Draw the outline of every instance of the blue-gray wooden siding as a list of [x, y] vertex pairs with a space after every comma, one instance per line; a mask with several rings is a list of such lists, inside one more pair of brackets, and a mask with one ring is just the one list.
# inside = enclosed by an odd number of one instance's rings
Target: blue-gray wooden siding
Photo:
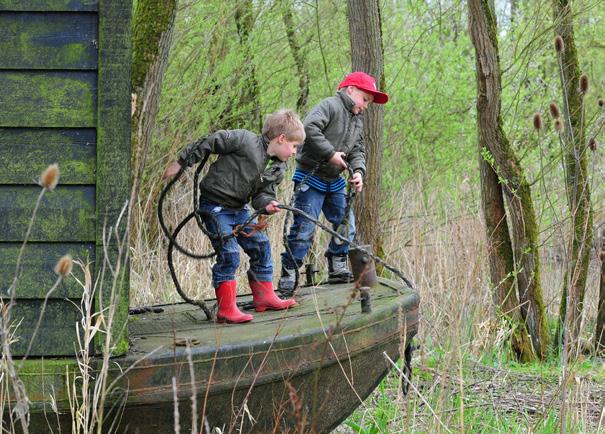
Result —
[[[0, 296], [6, 300], [15, 272], [15, 262], [40, 189], [36, 179], [49, 164], [58, 163], [61, 171], [60, 182], [55, 191], [46, 193], [41, 202], [22, 260], [22, 272], [16, 286], [17, 303], [13, 311], [12, 320], [22, 321], [17, 330], [18, 341], [13, 345], [13, 355], [20, 356], [27, 347], [44, 298], [57, 277], [52, 270], [60, 257], [69, 254], [84, 261], [99, 261], [102, 254], [102, 224], [112, 224], [129, 194], [129, 101], [130, 45], [129, 36], [130, 0], [0, 0], [0, 182]], [[67, 278], [52, 295], [30, 356], [73, 355], [76, 336], [75, 322], [79, 317], [78, 309], [83, 288], [72, 278]], [[126, 321], [127, 312], [119, 312], [119, 321]], [[123, 331], [118, 339], [126, 340]], [[127, 300], [122, 309], [127, 309]]]

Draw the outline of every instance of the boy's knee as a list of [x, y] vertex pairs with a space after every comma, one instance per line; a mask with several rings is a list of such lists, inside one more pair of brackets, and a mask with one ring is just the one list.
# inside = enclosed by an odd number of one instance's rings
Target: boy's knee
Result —
[[314, 233], [315, 227], [314, 223], [306, 219], [300, 221], [297, 228], [296, 235], [294, 239], [297, 241], [303, 241], [312, 239]]
[[255, 256], [259, 258], [259, 259], [266, 258], [271, 259], [271, 246], [269, 241], [268, 240], [257, 244], [255, 249], [252, 250], [257, 254]]
[[341, 214], [336, 214], [329, 217], [330, 218], [326, 217], [328, 221], [332, 224], [336, 225], [340, 225], [343, 222], [344, 218], [344, 213]]
[[240, 260], [239, 253], [233, 252], [223, 252], [220, 256], [220, 261], [224, 267], [231, 268], [235, 270], [239, 267], [240, 263]]

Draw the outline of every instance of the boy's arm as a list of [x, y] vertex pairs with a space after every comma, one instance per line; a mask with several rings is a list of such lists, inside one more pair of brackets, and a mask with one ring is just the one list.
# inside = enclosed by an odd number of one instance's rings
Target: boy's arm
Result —
[[227, 154], [236, 151], [238, 147], [237, 141], [233, 140], [234, 136], [232, 132], [227, 130], [220, 130], [214, 133], [197, 140], [187, 145], [179, 155], [178, 162], [182, 167], [189, 167], [203, 160], [205, 156], [211, 153], [220, 154]]
[[304, 122], [306, 137], [304, 145], [306, 155], [312, 155], [319, 161], [329, 161], [335, 153], [335, 148], [325, 137], [324, 132], [330, 120], [330, 106], [327, 100], [323, 100], [311, 110], [311, 112], [305, 117]]
[[363, 134], [360, 135], [352, 149], [347, 156], [347, 161], [353, 173], [357, 172], [361, 173], [362, 177], [365, 176], [366, 170], [366, 157], [364, 141]]

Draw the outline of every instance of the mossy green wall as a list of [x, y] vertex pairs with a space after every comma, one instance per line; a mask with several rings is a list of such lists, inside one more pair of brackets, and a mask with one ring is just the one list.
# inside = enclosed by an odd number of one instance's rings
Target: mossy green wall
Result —
[[[56, 279], [53, 269], [58, 259], [67, 253], [86, 262], [92, 261], [93, 272], [99, 273], [106, 258], [115, 270], [119, 249], [115, 238], [104, 247], [103, 235], [114, 227], [130, 193], [130, 24], [131, 2], [122, 0], [0, 0], [0, 77], [0, 182], [0, 296], [6, 300], [15, 274], [16, 260], [41, 189], [37, 184], [38, 177], [49, 164], [58, 163], [61, 173], [58, 187], [42, 197], [23, 256], [22, 271], [15, 287], [16, 304], [12, 312], [12, 319], [21, 323], [16, 332], [17, 342], [13, 347], [13, 355], [19, 357], [27, 347], [46, 295]], [[70, 356], [74, 354], [75, 327], [80, 315], [77, 309], [83, 292], [82, 285], [69, 275], [49, 298], [37, 337], [30, 355]], [[118, 277], [107, 271], [97, 287], [96, 309], [103, 309], [110, 303], [108, 297], [112, 287], [117, 288], [117, 296], [111, 303], [117, 307], [112, 329], [114, 355], [127, 352], [128, 280], [128, 263], [123, 261]], [[100, 352], [104, 342], [100, 339], [95, 342], [95, 351]], [[123, 237], [126, 229], [124, 216], [120, 229]]]

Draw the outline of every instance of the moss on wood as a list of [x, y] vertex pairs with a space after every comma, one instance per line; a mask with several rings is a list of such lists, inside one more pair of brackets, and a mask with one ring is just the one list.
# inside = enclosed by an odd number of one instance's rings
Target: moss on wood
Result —
[[84, 72], [70, 71], [0, 71], [0, 105], [2, 109], [0, 113], [0, 127], [94, 127], [96, 122], [96, 104], [97, 74], [91, 71]]
[[38, 11], [42, 12], [51, 11], [55, 12], [60, 11], [96, 11], [100, 0], [0, 0], [0, 11]]
[[0, 58], [0, 69], [96, 69], [97, 63], [97, 16], [89, 13], [25, 13], [0, 14], [0, 50], [3, 54]]
[[555, 338], [557, 343], [561, 343], [562, 325], [570, 326], [570, 334], [575, 344], [578, 344], [582, 320], [585, 293], [593, 234], [592, 227], [593, 223], [590, 184], [587, 169], [587, 148], [585, 140], [584, 107], [583, 95], [579, 90], [580, 70], [574, 35], [573, 24], [572, 3], [567, 0], [554, 0], [553, 5], [555, 34], [562, 37], [564, 44], [564, 51], [558, 53], [563, 97], [563, 114], [565, 125], [562, 135], [565, 146], [563, 159], [565, 167], [565, 180], [572, 234], [571, 257], [567, 265], [561, 297], [559, 323]]
[[[30, 352], [30, 356], [73, 356], [75, 351], [74, 344], [77, 340], [76, 325], [82, 316], [77, 307], [79, 300], [73, 300], [49, 299], [39, 328], [36, 335]], [[18, 357], [25, 354], [41, 313], [42, 303], [38, 300], [18, 300], [11, 310], [11, 318], [18, 326], [18, 340], [11, 345], [12, 356]]]
[[176, 0], [139, 0], [134, 15], [133, 29], [132, 86], [133, 89], [137, 94], [143, 86], [148, 72], [151, 66], [156, 60], [160, 52], [160, 42], [162, 35], [168, 28], [173, 18], [174, 11], [176, 7]]
[[[128, 246], [127, 241], [121, 255], [115, 238], [104, 248], [104, 226], [115, 227], [122, 212], [130, 197], [130, 117], [131, 101], [130, 96], [131, 48], [130, 31], [131, 1], [107, 0], [99, 5], [99, 72], [97, 142], [97, 203], [96, 214], [99, 221], [96, 227], [97, 259], [96, 269], [100, 271], [104, 261], [108, 261], [116, 270], [117, 262], [121, 260], [119, 276], [112, 276], [108, 269], [101, 284], [103, 288], [101, 299], [97, 300], [97, 307], [113, 305], [116, 309], [111, 335], [115, 355], [122, 354], [127, 350], [127, 326], [129, 294], [129, 269], [126, 261]], [[118, 231], [127, 240], [127, 218], [124, 214]], [[116, 301], [110, 304], [110, 295], [113, 287], [116, 292]], [[99, 336], [97, 349], [104, 344]]]
[[60, 185], [79, 184], [94, 184], [96, 180], [96, 133], [94, 129], [26, 129], [22, 128], [6, 129], [0, 128], [0, 165], [3, 169], [0, 173], [0, 184], [32, 184], [48, 165], [57, 162], [60, 167]]
[[[59, 185], [55, 191], [45, 194], [42, 199], [31, 233], [29, 242], [44, 241], [62, 241], [87, 242], [95, 240], [95, 186], [63, 186]], [[0, 186], [0, 242], [17, 242], [22, 241], [31, 218], [36, 201], [40, 193], [40, 186]]]
[[[540, 359], [546, 357], [546, 351], [549, 338], [540, 282], [540, 262], [537, 247], [537, 225], [530, 190], [521, 166], [502, 128], [501, 107], [501, 76], [497, 38], [496, 19], [489, 1], [485, 0], [469, 0], [469, 27], [476, 53], [477, 91], [477, 111], [479, 130], [479, 146], [488, 150], [486, 160], [490, 165], [505, 197], [509, 206], [512, 241], [514, 256], [514, 267], [507, 274], [515, 279], [515, 285], [521, 305], [521, 317], [518, 327], [513, 325], [513, 330], [518, 331], [517, 338], [524, 339], [524, 326], [531, 336], [531, 346], [525, 342], [519, 344], [519, 351], [534, 351]], [[503, 258], [497, 258], [505, 262], [510, 260], [510, 249], [505, 249]], [[522, 357], [530, 360], [533, 356], [529, 354]], [[502, 305], [501, 310], [506, 311]]]
[[[24, 250], [21, 261], [22, 272], [16, 286], [16, 297], [21, 298], [32, 298], [43, 299], [58, 277], [53, 270], [57, 262], [64, 254], [69, 254], [74, 258], [78, 258], [84, 261], [94, 261], [95, 257], [94, 243], [29, 243]], [[21, 247], [21, 243], [0, 243], [0, 296], [8, 296], [6, 290], [11, 286], [15, 271], [17, 255]], [[68, 277], [57, 287], [53, 294], [54, 298], [81, 298], [83, 289], [79, 283], [72, 277]]]

